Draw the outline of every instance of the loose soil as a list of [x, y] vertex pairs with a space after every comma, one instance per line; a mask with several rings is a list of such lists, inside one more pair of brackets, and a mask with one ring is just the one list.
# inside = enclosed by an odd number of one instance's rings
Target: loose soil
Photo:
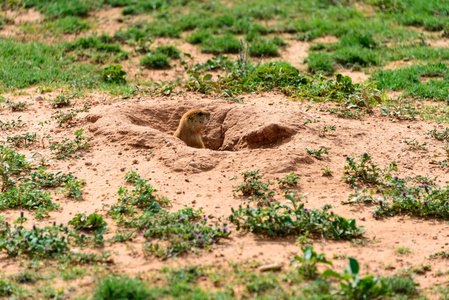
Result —
[[[80, 114], [73, 128], [58, 128], [55, 123], [43, 128], [37, 123], [50, 119], [53, 109], [47, 106], [45, 101], [34, 101], [36, 94], [31, 91], [28, 95], [7, 98], [34, 104], [26, 112], [12, 113], [4, 110], [0, 115], [2, 122], [20, 117], [30, 126], [17, 132], [36, 132], [41, 137], [51, 134], [53, 139], [73, 138], [74, 128], [86, 128], [91, 139], [90, 146], [82, 158], [64, 161], [50, 160], [49, 172], [71, 172], [79, 178], [87, 179], [83, 200], [69, 200], [59, 194], [55, 195], [55, 201], [61, 204], [62, 210], [51, 214], [51, 220], [41, 221], [42, 225], [55, 221], [66, 223], [78, 213], [83, 212], [87, 214], [97, 211], [112, 225], [113, 221], [102, 208], [106, 204], [115, 204], [117, 189], [125, 184], [123, 175], [132, 168], [158, 189], [160, 194], [172, 200], [173, 210], [188, 206], [203, 209], [207, 214], [225, 217], [245, 199], [232, 191], [239, 181], [228, 180], [243, 171], [259, 169], [265, 180], [273, 181], [291, 172], [301, 176], [298, 192], [310, 194], [305, 198], [307, 208], [319, 208], [326, 204], [332, 204], [334, 212], [348, 218], [355, 218], [358, 224], [366, 227], [368, 241], [362, 245], [352, 245], [348, 242], [319, 239], [312, 242], [317, 251], [329, 254], [342, 254], [356, 257], [361, 264], [363, 272], [385, 274], [424, 263], [432, 265], [432, 270], [446, 270], [447, 262], [440, 260], [429, 260], [428, 255], [446, 249], [448, 226], [445, 222], [413, 218], [405, 216], [379, 220], [372, 218], [373, 205], [358, 205], [350, 206], [341, 204], [354, 190], [340, 180], [344, 171], [345, 155], [358, 156], [367, 151], [376, 163], [383, 167], [393, 160], [398, 164], [401, 176], [421, 175], [431, 177], [438, 176], [438, 183], [443, 184], [449, 179], [447, 172], [431, 162], [430, 154], [443, 154], [440, 142], [429, 139], [424, 133], [435, 128], [441, 130], [444, 126], [422, 121], [392, 122], [384, 117], [372, 116], [361, 121], [338, 118], [326, 112], [326, 106], [291, 101], [281, 94], [273, 93], [246, 96], [244, 105], [191, 93], [171, 98], [143, 97], [125, 100], [116, 100], [94, 95], [84, 100], [93, 106], [88, 113]], [[115, 269], [131, 273], [159, 268], [163, 265], [218, 264], [228, 261], [257, 260], [268, 263], [285, 263], [300, 250], [294, 239], [263, 238], [235, 231], [229, 239], [219, 243], [211, 252], [184, 255], [175, 260], [161, 261], [153, 257], [144, 257], [140, 249], [144, 241], [140, 238], [130, 243], [128, 247], [121, 245], [108, 246], [105, 250], [114, 250]], [[208, 149], [197, 149], [186, 146], [182, 141], [172, 136], [183, 113], [194, 108], [206, 109], [212, 113], [212, 119], [204, 131], [204, 140]], [[446, 275], [436, 277], [428, 273], [415, 276], [422, 288], [445, 282]], [[0, 265], [7, 274], [19, 271], [19, 264], [1, 254]], [[415, 139], [419, 142], [428, 144], [428, 151], [409, 151], [403, 141]], [[330, 154], [321, 161], [307, 154], [305, 148], [312, 149], [326, 148]], [[35, 147], [20, 152], [30, 157], [36, 151], [50, 159], [49, 149]], [[320, 139], [318, 132], [321, 127], [335, 125], [337, 130]], [[394, 254], [397, 247], [409, 247], [412, 253], [408, 255]], [[19, 211], [10, 210], [2, 212], [10, 221], [18, 216]], [[334, 177], [322, 177], [325, 164], [333, 171]], [[341, 269], [348, 263], [344, 260], [335, 260], [336, 269]], [[384, 270], [389, 263], [397, 269], [392, 271]], [[8, 133], [2, 132], [0, 137], [3, 141]], [[308, 119], [317, 121], [303, 125]], [[104, 237], [112, 237], [114, 229]]]
[[[301, 193], [309, 193], [305, 200], [307, 208], [319, 208], [327, 204], [332, 205], [334, 212], [348, 218], [354, 218], [366, 228], [366, 237], [369, 241], [359, 245], [348, 242], [317, 239], [312, 242], [317, 252], [325, 252], [340, 272], [347, 264], [347, 260], [332, 259], [332, 254], [353, 256], [359, 261], [362, 273], [393, 274], [400, 270], [425, 263], [432, 267], [432, 272], [416, 275], [415, 280], [424, 288], [447, 282], [448, 261], [430, 260], [428, 255], [447, 249], [449, 233], [447, 222], [419, 219], [406, 216], [377, 220], [372, 217], [373, 205], [342, 205], [354, 191], [347, 183], [341, 181], [345, 163], [345, 156], [359, 156], [366, 151], [381, 168], [394, 160], [398, 164], [400, 176], [438, 176], [438, 184], [445, 184], [449, 179], [447, 171], [432, 163], [434, 154], [443, 155], [442, 143], [423, 134], [434, 129], [443, 130], [446, 126], [429, 121], [393, 121], [379, 115], [372, 115], [361, 120], [341, 119], [325, 111], [328, 105], [293, 101], [282, 94], [272, 93], [244, 95], [244, 103], [240, 104], [194, 93], [188, 93], [168, 98], [143, 96], [122, 100], [97, 92], [78, 100], [77, 107], [86, 104], [92, 107], [89, 112], [80, 114], [72, 126], [60, 129], [54, 122], [43, 127], [37, 123], [49, 120], [54, 111], [46, 101], [56, 96], [57, 92], [45, 94], [43, 101], [37, 101], [34, 86], [19, 95], [3, 95], [10, 101], [34, 104], [23, 112], [0, 111], [0, 120], [4, 122], [20, 118], [30, 126], [12, 133], [37, 133], [41, 139], [50, 134], [53, 140], [72, 139], [77, 128], [85, 128], [91, 138], [90, 145], [81, 158], [63, 161], [49, 160], [47, 172], [70, 172], [86, 181], [83, 200], [70, 200], [59, 194], [54, 195], [62, 210], [50, 213], [52, 219], [36, 222], [42, 226], [56, 221], [66, 223], [78, 213], [99, 212], [112, 228], [105, 238], [113, 237], [116, 227], [102, 206], [117, 203], [117, 189], [125, 184], [123, 177], [128, 170], [136, 170], [141, 177], [148, 179], [160, 194], [172, 200], [172, 211], [187, 206], [202, 209], [209, 215], [226, 217], [245, 199], [232, 191], [242, 179], [228, 180], [244, 171], [259, 169], [265, 180], [273, 181], [292, 172], [301, 177], [297, 190]], [[264, 263], [286, 264], [293, 256], [301, 251], [294, 238], [267, 238], [233, 230], [230, 238], [219, 243], [211, 251], [185, 255], [166, 261], [144, 256], [141, 250], [144, 240], [139, 237], [127, 245], [119, 244], [108, 246], [103, 250], [113, 250], [114, 271], [123, 271], [131, 274], [159, 269], [162, 265], [181, 266], [189, 264], [222, 264], [228, 261], [258, 260]], [[212, 117], [203, 134], [207, 149], [196, 149], [187, 146], [173, 134], [183, 113], [195, 107], [211, 111]], [[308, 43], [290, 40], [280, 57], [305, 70], [303, 60], [307, 55]], [[119, 28], [117, 10], [97, 12], [93, 17], [100, 23], [94, 30], [110, 34]], [[181, 76], [182, 69], [179, 65], [169, 71], [143, 71], [142, 79], [167, 80]], [[0, 266], [6, 274], [17, 273], [21, 268], [20, 264], [1, 253]], [[201, 54], [197, 47], [175, 40], [181, 50], [193, 54], [197, 61], [205, 61], [213, 56]], [[49, 159], [48, 140], [44, 139], [45, 148], [40, 144], [19, 152], [30, 158], [36, 151]], [[318, 160], [307, 154], [305, 148], [312, 149], [326, 148], [329, 153], [323, 160]], [[404, 141], [414, 140], [428, 145], [428, 151], [410, 151]], [[365, 73], [340, 70], [342, 74], [351, 76], [357, 82], [367, 80]], [[336, 126], [336, 130], [320, 138], [318, 132], [323, 126]], [[8, 210], [1, 213], [9, 220], [16, 219], [20, 211]], [[17, 29], [17, 25], [7, 25], [0, 33], [8, 36]], [[409, 247], [412, 253], [408, 255], [395, 254], [397, 247]], [[323, 177], [323, 166], [327, 166], [333, 171], [333, 177]], [[408, 62], [395, 62], [386, 67], [391, 68], [412, 64]], [[40, 17], [31, 12], [24, 20], [39, 21]], [[11, 132], [1, 131], [0, 140], [4, 140]], [[124, 67], [132, 76], [133, 62]], [[80, 284], [88, 286], [90, 277], [85, 277]], [[437, 270], [444, 271], [440, 277], [432, 274]], [[320, 42], [336, 42], [331, 37]], [[26, 213], [26, 217], [33, 218], [32, 214]], [[138, 58], [130, 60], [137, 64]], [[390, 263], [393, 269], [386, 268]]]

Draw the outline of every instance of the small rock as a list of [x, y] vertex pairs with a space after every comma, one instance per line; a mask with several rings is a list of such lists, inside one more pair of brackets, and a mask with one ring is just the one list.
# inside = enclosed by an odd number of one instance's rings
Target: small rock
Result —
[[266, 265], [259, 267], [259, 271], [261, 272], [274, 271], [279, 271], [281, 268], [281, 266], [277, 264], [268, 264], [270, 265]]
[[185, 180], [186, 182], [190, 182], [190, 180], [186, 178]]
[[197, 164], [193, 161], [192, 161], [188, 164], [193, 167], [197, 167]]
[[124, 172], [125, 170], [125, 168], [123, 167], [119, 169], [121, 170], [119, 171]]
[[359, 220], [363, 221], [366, 221], [365, 217], [363, 217]]
[[435, 235], [431, 237], [435, 240], [439, 239], [438, 238], [438, 237], [439, 236]]
[[182, 194], [182, 191], [176, 191], [176, 194]]
[[39, 95], [35, 97], [35, 100], [38, 101], [42, 101], [45, 99], [41, 96]]
[[87, 166], [91, 166], [92, 164], [92, 162], [88, 161], [86, 161], [85, 164]]
[[139, 164], [139, 161], [136, 159], [134, 159], [132, 163], [135, 164]]
[[169, 142], [167, 142], [166, 145], [169, 146], [172, 144]]

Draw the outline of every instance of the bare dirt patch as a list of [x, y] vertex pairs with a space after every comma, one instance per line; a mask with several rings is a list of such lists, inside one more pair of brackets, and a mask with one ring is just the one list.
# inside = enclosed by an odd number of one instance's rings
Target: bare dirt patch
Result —
[[23, 38], [24, 34], [20, 28], [20, 25], [27, 23], [37, 23], [41, 22], [44, 18], [39, 12], [33, 9], [28, 9], [30, 10], [5, 11], [5, 16], [14, 21], [10, 24], [5, 24], [3, 28], [0, 31], [0, 36], [6, 37], [10, 37]]
[[305, 70], [306, 69], [306, 65], [304, 63], [304, 59], [307, 58], [308, 54], [308, 50], [310, 43], [292, 40], [288, 40], [290, 41], [287, 41], [288, 45], [285, 50], [281, 52], [281, 58], [289, 62], [294, 66], [301, 70]]
[[94, 20], [98, 25], [90, 32], [86, 35], [90, 35], [95, 32], [99, 34], [99, 35], [103, 34], [112, 35], [121, 29], [124, 25], [124, 18], [122, 14], [122, 8], [106, 8], [94, 12], [90, 18]]
[[[408, 121], [392, 123], [378, 116], [357, 120], [341, 119], [327, 113], [325, 104], [304, 104], [287, 100], [285, 96], [275, 93], [245, 96], [246, 104], [238, 104], [191, 93], [171, 98], [144, 97], [112, 102], [106, 95], [92, 95], [90, 101], [94, 107], [88, 112], [80, 115], [74, 127], [60, 128], [53, 124], [42, 127], [37, 122], [49, 120], [53, 110], [45, 105], [45, 101], [39, 102], [34, 100], [35, 95], [31, 89], [30, 94], [22, 96], [9, 96], [10, 100], [36, 103], [25, 112], [13, 113], [4, 110], [0, 115], [3, 122], [20, 116], [29, 126], [14, 133], [35, 132], [40, 136], [51, 134], [53, 139], [73, 138], [75, 128], [86, 128], [91, 136], [90, 146], [82, 158], [64, 161], [54, 160], [47, 149], [37, 145], [32, 148], [19, 151], [28, 157], [32, 151], [38, 151], [50, 159], [49, 172], [71, 172], [79, 178], [87, 179], [83, 200], [69, 200], [57, 193], [54, 200], [62, 205], [62, 211], [51, 212], [51, 219], [66, 223], [79, 212], [91, 213], [97, 211], [113, 226], [114, 222], [103, 209], [104, 204], [115, 204], [117, 189], [124, 184], [123, 175], [132, 168], [153, 184], [161, 194], [172, 200], [174, 210], [187, 205], [204, 209], [207, 214], [227, 217], [230, 213], [230, 208], [238, 206], [244, 199], [232, 191], [239, 182], [228, 180], [243, 171], [259, 169], [268, 181], [292, 172], [300, 176], [300, 193], [311, 193], [304, 199], [307, 207], [316, 208], [331, 203], [334, 212], [348, 218], [355, 218], [358, 224], [366, 227], [368, 242], [358, 246], [345, 242], [326, 240], [314, 240], [315, 251], [326, 252], [329, 258], [334, 254], [353, 256], [359, 260], [363, 273], [389, 274], [423, 263], [430, 264], [433, 270], [444, 270], [447, 264], [441, 260], [429, 260], [428, 255], [445, 249], [447, 224], [439, 221], [418, 219], [405, 216], [378, 220], [372, 218], [373, 205], [342, 205], [341, 201], [346, 200], [353, 191], [348, 184], [340, 181], [347, 155], [358, 156], [367, 151], [380, 166], [385, 166], [393, 160], [397, 162], [401, 176], [423, 175], [431, 177], [438, 176], [438, 182], [442, 184], [449, 179], [448, 172], [431, 163], [433, 154], [442, 154], [441, 143], [424, 135], [428, 131], [436, 128], [442, 130], [445, 126], [426, 121]], [[179, 266], [189, 264], [220, 264], [232, 261], [258, 260], [264, 263], [284, 263], [301, 250], [294, 240], [260, 238], [252, 234], [234, 232], [229, 240], [219, 243], [212, 252], [202, 252], [198, 255], [191, 254], [165, 262], [152, 257], [144, 257], [140, 250], [144, 241], [140, 237], [126, 245], [107, 246], [104, 250], [113, 250], [114, 269], [131, 273], [152, 270], [164, 265]], [[204, 132], [204, 139], [208, 149], [190, 148], [172, 135], [183, 113], [191, 108], [204, 108], [212, 112], [212, 119]], [[422, 274], [415, 277], [423, 288], [447, 280], [447, 275], [435, 276]], [[414, 139], [428, 144], [428, 151], [409, 151], [403, 141]], [[307, 154], [304, 148], [313, 149], [326, 148], [330, 154], [321, 161]], [[0, 262], [6, 273], [16, 272], [21, 266], [3, 256]], [[336, 126], [336, 130], [321, 138], [317, 134], [322, 126]], [[397, 247], [409, 247], [413, 253], [406, 255], [394, 254]], [[321, 168], [326, 165], [333, 171], [335, 177], [323, 177]], [[7, 219], [12, 220], [19, 214], [16, 210], [2, 212]], [[346, 266], [346, 261], [332, 259], [337, 270]], [[390, 262], [396, 269], [392, 271], [385, 268]], [[0, 132], [3, 141], [10, 132]], [[38, 224], [49, 224], [52, 220], [44, 220]], [[111, 231], [104, 238], [113, 237]]]
[[428, 44], [433, 47], [440, 47], [445, 48], [449, 47], [449, 38], [441, 38], [443, 39], [439, 39], [427, 41]]

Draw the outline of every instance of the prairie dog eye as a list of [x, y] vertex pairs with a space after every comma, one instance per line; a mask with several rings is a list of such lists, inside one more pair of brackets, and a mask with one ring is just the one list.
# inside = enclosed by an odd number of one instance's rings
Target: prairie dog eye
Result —
[[203, 114], [203, 112], [198, 112], [197, 114], [198, 116], [202, 116]]

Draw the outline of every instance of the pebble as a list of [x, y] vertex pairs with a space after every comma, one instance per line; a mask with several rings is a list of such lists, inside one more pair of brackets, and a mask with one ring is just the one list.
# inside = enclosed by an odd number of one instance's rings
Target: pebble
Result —
[[39, 95], [35, 97], [35, 100], [38, 101], [43, 101], [44, 100], [42, 96]]
[[270, 271], [274, 270], [276, 271], [281, 269], [281, 266], [277, 264], [268, 264], [270, 265], [266, 265], [259, 267], [259, 271], [262, 272]]
[[92, 162], [88, 161], [86, 161], [85, 164], [87, 166], [91, 166], [92, 164]]
[[197, 164], [193, 161], [192, 161], [188, 164], [193, 167], [197, 167]]
[[133, 162], [133, 164], [139, 164], [139, 161], [136, 159], [134, 159]]
[[438, 238], [438, 237], [439, 236], [435, 235], [431, 237], [435, 240], [439, 239]]

